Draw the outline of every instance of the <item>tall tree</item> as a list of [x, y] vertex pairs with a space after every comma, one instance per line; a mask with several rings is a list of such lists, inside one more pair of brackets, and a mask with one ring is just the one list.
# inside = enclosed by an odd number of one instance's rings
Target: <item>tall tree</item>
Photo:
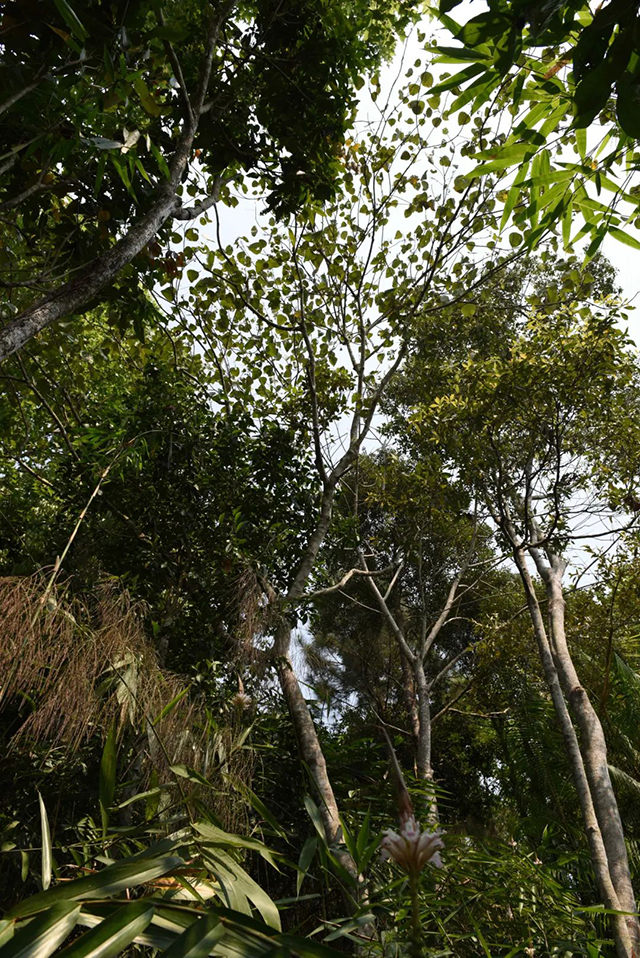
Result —
[[[471, 355], [462, 367], [450, 366], [439, 373], [441, 385], [430, 389], [420, 364], [415, 364], [414, 420], [419, 430], [427, 427], [440, 440], [461, 474], [487, 505], [520, 574], [542, 665], [565, 741], [589, 839], [594, 870], [603, 904], [630, 916], [613, 918], [619, 954], [630, 955], [638, 943], [638, 925], [622, 824], [607, 764], [607, 747], [601, 721], [578, 675], [566, 636], [563, 575], [571, 558], [571, 546], [591, 537], [611, 534], [611, 525], [625, 526], [636, 519], [624, 515], [623, 498], [635, 494], [639, 459], [634, 413], [637, 396], [638, 369], [625, 335], [616, 328], [615, 306], [592, 308], [570, 303], [530, 308], [498, 350]], [[532, 560], [545, 588], [547, 621], [533, 581], [528, 559]], [[604, 430], [616, 433], [610, 458], [602, 460]], [[600, 527], [583, 530], [596, 517]], [[624, 445], [624, 457], [618, 453], [618, 440]]]

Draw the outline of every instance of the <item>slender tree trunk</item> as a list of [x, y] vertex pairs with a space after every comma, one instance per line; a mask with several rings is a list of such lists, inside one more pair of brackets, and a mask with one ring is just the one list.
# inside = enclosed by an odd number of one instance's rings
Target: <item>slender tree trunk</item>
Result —
[[[625, 910], [614, 883], [599, 821], [596, 813], [580, 747], [561, 687], [549, 640], [523, 549], [515, 548], [514, 556], [522, 581], [545, 678], [550, 691], [556, 715], [562, 734], [580, 805], [598, 892], [605, 907], [615, 911]], [[611, 920], [618, 958], [629, 958], [638, 953], [633, 946], [633, 938], [624, 917], [612, 915]]]
[[432, 825], [438, 823], [438, 816], [437, 801], [433, 784], [432, 751], [432, 735], [430, 697], [430, 692], [424, 669], [424, 664], [420, 656], [416, 655], [414, 663], [414, 672], [418, 703], [419, 729], [418, 745], [416, 759], [417, 777], [428, 784], [428, 802], [427, 819]]
[[[611, 877], [623, 911], [636, 913], [637, 907], [631, 878], [623, 827], [608, 767], [606, 739], [600, 720], [577, 674], [566, 639], [565, 626], [565, 608], [562, 581], [565, 562], [555, 556], [551, 556], [551, 567], [547, 569], [544, 578], [549, 605], [552, 647], [561, 684], [579, 729], [585, 769], [608, 860]], [[640, 954], [640, 929], [637, 916], [627, 918], [628, 929], [636, 954]]]
[[[402, 675], [404, 701], [414, 746], [414, 753], [417, 757], [420, 733], [420, 728], [418, 711], [416, 699], [416, 689], [411, 664], [401, 648], [399, 650]], [[416, 760], [414, 770], [417, 775], [417, 762]]]
[[[292, 720], [301, 758], [309, 769], [320, 799], [319, 810], [328, 844], [340, 843], [342, 836], [342, 831], [337, 804], [328, 774], [325, 760], [317, 733], [305, 699], [302, 693], [290, 656], [292, 625], [284, 618], [277, 630], [274, 648], [277, 672], [283, 694]], [[341, 863], [357, 881], [357, 869], [346, 849], [335, 853]]]

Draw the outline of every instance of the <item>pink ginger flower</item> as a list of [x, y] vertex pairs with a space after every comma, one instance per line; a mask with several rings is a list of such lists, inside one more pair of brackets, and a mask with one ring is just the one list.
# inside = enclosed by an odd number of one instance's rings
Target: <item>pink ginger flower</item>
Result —
[[382, 860], [394, 859], [409, 875], [417, 876], [427, 862], [437, 867], [442, 867], [440, 851], [444, 846], [439, 832], [422, 831], [413, 814], [401, 819], [401, 825], [400, 834], [390, 829], [385, 831], [380, 844]]

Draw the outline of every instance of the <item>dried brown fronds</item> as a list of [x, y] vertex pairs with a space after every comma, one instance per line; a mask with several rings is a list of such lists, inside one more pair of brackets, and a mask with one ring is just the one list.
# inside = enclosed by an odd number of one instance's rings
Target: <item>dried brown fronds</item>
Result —
[[265, 657], [255, 645], [255, 639], [269, 631], [277, 612], [274, 595], [270, 595], [262, 580], [252, 568], [245, 568], [237, 577], [232, 585], [233, 589], [236, 621], [234, 639], [236, 652], [243, 665], [260, 665]]
[[[53, 745], [62, 744], [73, 751], [97, 732], [100, 736], [115, 723], [120, 735], [126, 727], [139, 728], [156, 719], [162, 708], [185, 687], [184, 679], [159, 668], [155, 650], [144, 634], [141, 608], [107, 584], [99, 588], [93, 611], [77, 602], [66, 601], [60, 593], [50, 595], [42, 606], [43, 585], [40, 577], [0, 579], [0, 616], [4, 627], [0, 647], [0, 674], [4, 677], [0, 693], [0, 709], [18, 703], [24, 719], [13, 738], [14, 743], [26, 737]], [[194, 705], [186, 695], [161, 723], [164, 744], [174, 762], [176, 743], [193, 718]]]
[[[156, 650], [143, 631], [145, 609], [107, 582], [97, 589], [90, 608], [65, 597], [60, 589], [47, 596], [41, 577], [0, 579], [0, 619], [3, 633], [0, 642], [0, 712], [8, 708], [19, 717], [8, 748], [22, 747], [26, 741], [44, 743], [52, 748], [63, 746], [71, 753], [96, 737], [101, 741], [115, 724], [119, 739], [127, 738], [136, 778], [147, 783], [154, 771], [159, 781], [172, 781], [170, 766], [179, 764], [192, 767], [211, 782], [211, 790], [181, 779], [182, 793], [187, 796], [197, 789], [202, 800], [210, 802], [226, 828], [231, 830], [247, 827], [247, 807], [229, 780], [250, 784], [255, 764], [254, 752], [245, 747], [247, 721], [242, 710], [234, 708], [220, 721], [214, 721], [199, 697], [189, 693], [187, 680], [160, 667]], [[247, 614], [254, 615], [252, 604], [247, 600]], [[168, 704], [176, 703], [161, 716]]]

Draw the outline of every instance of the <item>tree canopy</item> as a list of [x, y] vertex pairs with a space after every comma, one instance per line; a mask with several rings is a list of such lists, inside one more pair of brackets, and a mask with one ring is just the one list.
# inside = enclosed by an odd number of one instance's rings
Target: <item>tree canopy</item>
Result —
[[636, 69], [636, 7], [495, 3], [457, 25], [450, 1], [429, 24], [411, 3], [320, 0], [218, 4], [41, 0], [3, 7], [0, 187], [0, 740], [0, 958], [114, 958], [152, 951], [174, 958], [334, 958], [346, 952], [377, 958], [633, 957], [640, 949], [636, 896], [640, 863], [640, 680], [637, 560], [640, 505], [640, 360], [629, 330], [631, 309], [598, 246], [609, 233], [634, 246], [636, 136], [628, 110]]

